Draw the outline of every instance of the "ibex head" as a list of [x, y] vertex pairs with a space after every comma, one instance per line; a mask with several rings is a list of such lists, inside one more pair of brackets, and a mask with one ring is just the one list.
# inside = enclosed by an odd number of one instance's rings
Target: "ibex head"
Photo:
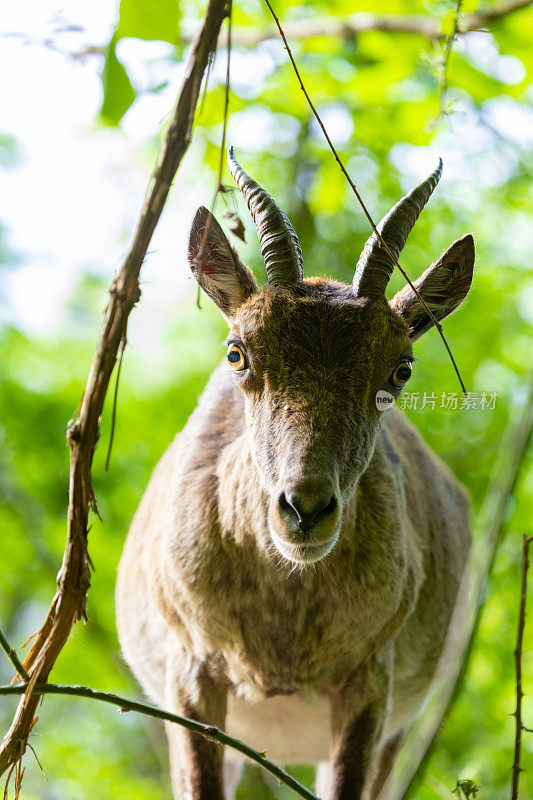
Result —
[[[227, 365], [244, 397], [250, 448], [269, 499], [268, 523], [272, 540], [283, 557], [298, 563], [315, 562], [329, 553], [338, 540], [344, 508], [372, 456], [383, 413], [376, 405], [376, 393], [382, 389], [397, 398], [412, 373], [412, 342], [435, 324], [411, 287], [406, 286], [388, 303], [384, 293], [395, 263], [374, 233], [368, 240], [357, 265], [352, 286], [321, 278], [303, 279], [302, 255], [298, 239], [286, 215], [266, 192], [241, 169], [230, 148], [229, 166], [255, 220], [268, 277], [267, 285], [259, 289], [250, 270], [240, 260], [214, 217], [203, 207], [198, 210], [192, 226], [189, 247], [189, 261], [197, 281], [231, 324], [227, 344]], [[471, 234], [456, 241], [414, 284], [437, 321], [443, 319], [461, 303], [470, 289], [474, 262], [474, 243]], [[379, 223], [378, 230], [394, 257], [398, 258], [409, 233], [441, 176], [441, 164], [429, 178], [407, 195]]]

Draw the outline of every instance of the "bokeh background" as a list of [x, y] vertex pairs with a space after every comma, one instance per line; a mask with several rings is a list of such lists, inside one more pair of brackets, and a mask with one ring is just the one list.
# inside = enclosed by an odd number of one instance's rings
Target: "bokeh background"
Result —
[[[106, 289], [126, 247], [183, 71], [190, 39], [205, 5], [195, 0], [99, 0], [90, 4], [23, 0], [2, 9], [0, 60], [0, 483], [0, 625], [17, 648], [40, 627], [53, 594], [65, 538], [68, 464], [65, 427], [81, 399], [106, 300]], [[459, 392], [458, 382], [436, 331], [420, 340], [411, 391], [420, 393], [419, 407], [406, 412], [468, 487], [472, 497], [474, 524], [504, 430], [524, 400], [533, 357], [533, 181], [533, 8], [506, 15], [486, 30], [459, 37], [448, 61], [447, 91], [442, 96], [442, 45], [415, 34], [375, 31], [294, 41], [294, 50], [305, 80], [330, 133], [375, 219], [433, 169], [440, 154], [445, 163], [443, 180], [411, 236], [401, 263], [416, 278], [453, 240], [469, 230], [476, 234], [477, 258], [474, 286], [463, 308], [445, 323], [446, 334], [477, 408], [441, 409], [440, 396]], [[110, 470], [104, 474], [112, 396], [109, 392], [93, 474], [102, 521], [92, 519], [90, 551], [95, 567], [88, 603], [90, 623], [76, 626], [52, 674], [53, 679], [138, 696], [139, 691], [122, 660], [115, 631], [113, 593], [116, 569], [128, 525], [155, 463], [195, 405], [210, 372], [222, 356], [225, 322], [204, 297], [199, 311], [186, 260], [187, 231], [198, 204], [209, 204], [216, 177], [223, 111], [224, 47], [220, 46], [197, 116], [194, 139], [177, 178], [142, 273], [142, 301], [132, 314], [118, 400], [118, 417]], [[349, 281], [369, 228], [310, 114], [280, 42], [273, 36], [251, 46], [239, 45], [239, 35], [270, 25], [261, 0], [235, 3], [229, 138], [245, 168], [264, 184], [289, 214], [303, 246], [306, 272]], [[532, 532], [533, 464], [526, 456], [511, 503], [492, 572], [485, 607], [461, 691], [415, 795], [420, 800], [448, 799], [458, 777], [480, 782], [479, 798], [501, 798], [509, 793], [514, 731], [514, 642], [517, 620], [522, 530]], [[164, 734], [157, 723], [84, 700], [48, 697], [31, 740], [45, 774], [28, 751], [22, 795], [27, 800], [164, 799], [170, 796]], [[446, 35], [453, 29], [454, 5], [446, 0], [413, 0], [298, 2], [276, 0], [281, 20], [295, 23], [361, 11], [428, 18]], [[237, 247], [261, 281], [265, 276], [255, 232], [241, 198], [230, 194], [218, 199], [218, 216], [236, 203], [247, 228], [246, 244]], [[239, 788], [239, 800], [294, 796], [249, 767]], [[533, 797], [533, 735], [525, 733], [520, 797]], [[525, 692], [533, 693], [533, 649], [530, 625], [524, 651]], [[0, 699], [0, 730], [7, 729], [17, 700]], [[468, 0], [462, 10], [470, 13], [499, 5]], [[480, 407], [481, 392], [497, 393], [494, 409]], [[525, 724], [533, 728], [533, 703], [524, 698]], [[311, 784], [314, 770], [301, 764], [295, 774]], [[0, 682], [10, 681], [10, 664], [0, 658]], [[421, 408], [424, 392], [437, 395], [436, 407]], [[395, 275], [390, 293], [403, 284]]]

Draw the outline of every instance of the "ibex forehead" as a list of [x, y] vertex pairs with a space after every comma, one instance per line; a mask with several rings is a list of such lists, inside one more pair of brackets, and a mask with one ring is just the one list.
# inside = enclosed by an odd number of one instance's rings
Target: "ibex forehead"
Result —
[[273, 287], [267, 284], [264, 288], [250, 297], [239, 309], [233, 324], [233, 333], [252, 349], [256, 345], [259, 350], [258, 356], [278, 347], [316, 350], [317, 346], [328, 349], [328, 345], [332, 345], [345, 355], [355, 350], [372, 355], [379, 349], [381, 361], [389, 355], [392, 360], [402, 351], [410, 352], [411, 347], [406, 324], [389, 306], [385, 299], [356, 298], [351, 287], [335, 281], [319, 278], [310, 278], [292, 287]]

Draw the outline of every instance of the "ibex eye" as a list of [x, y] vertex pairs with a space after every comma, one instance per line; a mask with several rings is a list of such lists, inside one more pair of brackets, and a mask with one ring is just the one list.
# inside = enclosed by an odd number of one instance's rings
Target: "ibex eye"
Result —
[[234, 370], [239, 371], [243, 370], [246, 365], [246, 360], [243, 352], [236, 344], [232, 344], [228, 346], [227, 355], [227, 359], [230, 364]]
[[411, 376], [412, 372], [412, 363], [406, 360], [399, 363], [396, 367], [391, 377], [391, 381], [395, 387], [400, 388], [404, 386]]

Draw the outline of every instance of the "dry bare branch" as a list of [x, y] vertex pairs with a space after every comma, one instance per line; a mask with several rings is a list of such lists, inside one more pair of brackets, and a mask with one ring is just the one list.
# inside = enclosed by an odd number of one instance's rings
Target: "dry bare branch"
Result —
[[37, 683], [44, 683], [68, 637], [73, 624], [86, 616], [86, 597], [90, 582], [91, 563], [87, 548], [89, 510], [97, 511], [91, 480], [91, 465], [99, 434], [99, 422], [111, 375], [116, 362], [118, 349], [125, 334], [129, 314], [140, 297], [139, 273], [154, 231], [160, 217], [174, 177], [191, 140], [194, 117], [202, 81], [209, 58], [216, 48], [219, 33], [226, 11], [226, 0], [209, 0], [201, 28], [192, 48], [172, 118], [165, 132], [161, 148], [132, 240], [122, 266], [112, 283], [103, 325], [78, 415], [69, 423], [67, 437], [71, 452], [67, 542], [57, 584], [57, 590], [46, 619], [24, 664], [30, 678], [28, 689], [20, 701], [14, 720], [0, 747], [0, 775], [20, 760], [25, 750], [39, 698], [31, 689]]
[[520, 764], [522, 733], [525, 729], [522, 720], [522, 699], [524, 694], [522, 690], [522, 660], [523, 638], [525, 626], [526, 610], [527, 579], [529, 564], [529, 547], [533, 538], [529, 538], [524, 532], [522, 544], [522, 567], [521, 590], [519, 608], [519, 615], [516, 646], [514, 654], [516, 674], [516, 708], [514, 713], [515, 719], [515, 738], [514, 757], [512, 771], [512, 781], [511, 800], [518, 800], [519, 778], [521, 770]]

